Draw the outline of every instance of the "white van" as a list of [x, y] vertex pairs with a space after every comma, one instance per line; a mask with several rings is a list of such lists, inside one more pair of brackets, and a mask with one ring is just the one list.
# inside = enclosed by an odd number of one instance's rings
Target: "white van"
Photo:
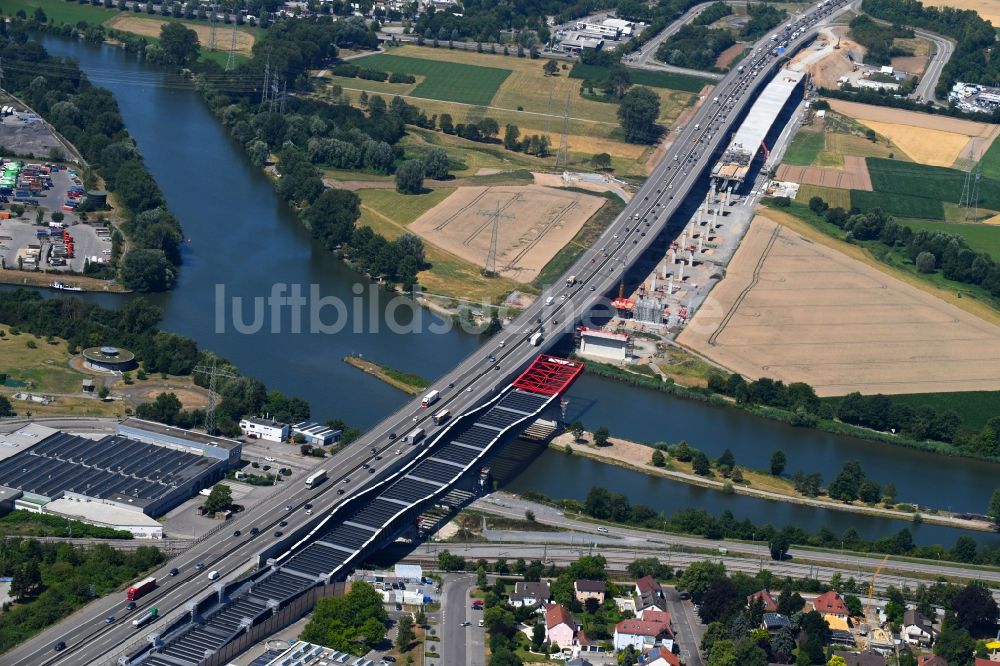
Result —
[[546, 299], [545, 304], [547, 306], [551, 305], [554, 301], [554, 297], [551, 296]]
[[208, 577], [209, 580], [215, 580], [219, 578], [220, 576], [219, 572], [216, 570], [212, 570], [214, 571], [209, 572]]

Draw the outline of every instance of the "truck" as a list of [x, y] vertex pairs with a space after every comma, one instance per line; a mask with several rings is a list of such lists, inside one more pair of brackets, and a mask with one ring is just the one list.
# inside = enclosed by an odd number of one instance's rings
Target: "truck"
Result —
[[158, 617], [158, 611], [156, 607], [151, 607], [141, 616], [132, 621], [132, 625], [137, 629], [140, 628], [153, 621]]
[[423, 428], [418, 427], [403, 437], [403, 442], [411, 444], [415, 444], [424, 438], [425, 433]]
[[566, 278], [566, 287], [571, 287], [575, 285], [576, 281], [576, 275], [572, 275]]
[[434, 425], [440, 425], [446, 421], [450, 416], [450, 412], [448, 409], [444, 409], [436, 413], [432, 418]]
[[316, 487], [326, 479], [326, 470], [319, 470], [308, 476], [305, 482], [306, 488], [309, 489]]
[[134, 601], [155, 588], [157, 580], [155, 577], [147, 577], [129, 588], [126, 593], [127, 601]]
[[438, 390], [432, 390], [427, 393], [421, 400], [421, 407], [426, 408], [438, 401], [440, 394]]
[[529, 339], [529, 341], [532, 346], [539, 346], [543, 339], [543, 336], [541, 332], [535, 332]]

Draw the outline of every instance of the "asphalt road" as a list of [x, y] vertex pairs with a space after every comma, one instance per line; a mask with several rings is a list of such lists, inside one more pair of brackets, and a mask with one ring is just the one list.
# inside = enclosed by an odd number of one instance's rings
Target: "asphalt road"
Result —
[[[477, 625], [484, 612], [471, 610], [470, 591], [475, 585], [476, 577], [471, 574], [445, 574], [442, 592], [442, 597], [439, 652], [442, 666], [454, 664], [473, 666], [483, 666], [484, 654], [484, 630]], [[468, 626], [461, 626], [465, 622], [470, 622]]]
[[913, 95], [918, 100], [928, 102], [936, 102], [935, 90], [938, 83], [944, 67], [950, 59], [954, 51], [955, 42], [943, 36], [925, 30], [915, 29], [915, 34], [934, 43], [935, 49], [930, 58], [924, 73], [918, 83]]
[[[723, 75], [716, 73], [690, 69], [666, 64], [656, 60], [654, 56], [660, 44], [678, 32], [685, 25], [691, 22], [707, 8], [713, 2], [704, 2], [691, 8], [657, 35], [644, 44], [638, 52], [625, 55], [622, 60], [625, 65], [632, 68], [667, 71], [717, 80], [722, 79]], [[733, 5], [746, 5], [745, 0], [726, 3]]]
[[[546, 347], [580, 322], [589, 321], [588, 312], [616, 287], [630, 263], [651, 245], [702, 174], [744, 107], [751, 102], [779, 61], [770, 51], [771, 34], [785, 34], [781, 26], [758, 41], [761, 53], [744, 60], [744, 72], [731, 71], [719, 82], [715, 92], [724, 103], [703, 105], [684, 129], [677, 134], [668, 154], [620, 215], [566, 273], [579, 278], [571, 287], [561, 281], [547, 290], [510, 325], [429, 388], [440, 390], [442, 397], [431, 409], [420, 409], [419, 399], [405, 405], [335, 457], [321, 464], [330, 479], [313, 490], [293, 482], [210, 535], [152, 575], [164, 582], [159, 589], [145, 596], [139, 610], [155, 603], [162, 617], [183, 613], [186, 602], [203, 598], [210, 585], [203, 572], [192, 571], [195, 562], [204, 561], [205, 571], [218, 570], [224, 578], [245, 571], [256, 559], [256, 554], [274, 541], [273, 534], [279, 521], [288, 520], [287, 533], [324, 515], [342, 500], [330, 490], [341, 487], [350, 494], [385, 476], [388, 460], [374, 461], [375, 474], [368, 474], [360, 466], [372, 459], [371, 447], [394, 462], [409, 458], [418, 448], [400, 444], [397, 439], [419, 425], [432, 434], [431, 415], [444, 407], [457, 416], [493, 396]], [[114, 595], [98, 600], [5, 655], [5, 666], [101, 664], [115, 662], [118, 656], [132, 649], [165, 620], [139, 631], [122, 622], [123, 599]], [[804, 33], [788, 45], [788, 56], [812, 37], [813, 30], [841, 12], [843, 0], [836, 1], [797, 20], [791, 29], [805, 28]], [[538, 348], [528, 342], [534, 332], [542, 332], [545, 339]], [[298, 510], [306, 501], [314, 503], [314, 516]], [[58, 641], [64, 641], [68, 649], [56, 654], [51, 647]], [[181, 570], [180, 575], [172, 579], [166, 574], [171, 566]], [[116, 622], [106, 625], [102, 618], [115, 611]], [[259, 527], [260, 535], [249, 535], [250, 527]], [[395, 448], [404, 454], [396, 458]], [[240, 528], [240, 538], [232, 533]]]

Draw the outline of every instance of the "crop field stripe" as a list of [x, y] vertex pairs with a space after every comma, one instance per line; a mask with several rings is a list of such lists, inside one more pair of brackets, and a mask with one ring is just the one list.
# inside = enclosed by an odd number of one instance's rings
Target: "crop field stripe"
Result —
[[[679, 74], [630, 69], [628, 72], [632, 83], [636, 85], [670, 89], [694, 93], [700, 92], [705, 85], [712, 85], [712, 81], [697, 77]], [[576, 63], [572, 68], [569, 74], [570, 78], [588, 80], [595, 82], [606, 80], [609, 71], [606, 67]]]
[[411, 96], [482, 106], [488, 106], [504, 82], [511, 73], [509, 69], [494, 68], [395, 55], [379, 54], [353, 60], [352, 64], [376, 70], [415, 75], [427, 77], [411, 92]]
[[[960, 201], [966, 176], [964, 172], [954, 169], [869, 157], [867, 163], [874, 191], [908, 195], [956, 203]], [[1000, 210], [1000, 181], [989, 178], [981, 178], [979, 202], [980, 207], [992, 210]]]
[[941, 200], [888, 192], [872, 192], [857, 190], [851, 190], [851, 206], [863, 210], [880, 208], [885, 212], [896, 217], [905, 217], [944, 221], [944, 208]]

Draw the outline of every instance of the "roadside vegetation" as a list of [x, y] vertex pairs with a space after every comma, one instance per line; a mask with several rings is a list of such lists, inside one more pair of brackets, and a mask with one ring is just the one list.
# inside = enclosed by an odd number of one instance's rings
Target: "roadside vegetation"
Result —
[[5, 537], [17, 536], [32, 537], [63, 537], [113, 539], [132, 539], [131, 531], [98, 526], [49, 514], [39, 513], [23, 510], [15, 510], [0, 518], [0, 536]]
[[381, 648], [386, 636], [389, 618], [381, 596], [371, 585], [362, 581], [352, 581], [348, 592], [342, 596], [321, 598], [317, 601], [310, 620], [303, 629], [300, 639], [360, 656], [374, 649]]
[[106, 545], [83, 548], [63, 543], [42, 542], [15, 537], [0, 541], [0, 576], [12, 577], [11, 596], [16, 599], [11, 606], [0, 612], [0, 654], [72, 613], [92, 600], [108, 594], [166, 561], [166, 556], [154, 546], [142, 546], [129, 553], [118, 551]]

